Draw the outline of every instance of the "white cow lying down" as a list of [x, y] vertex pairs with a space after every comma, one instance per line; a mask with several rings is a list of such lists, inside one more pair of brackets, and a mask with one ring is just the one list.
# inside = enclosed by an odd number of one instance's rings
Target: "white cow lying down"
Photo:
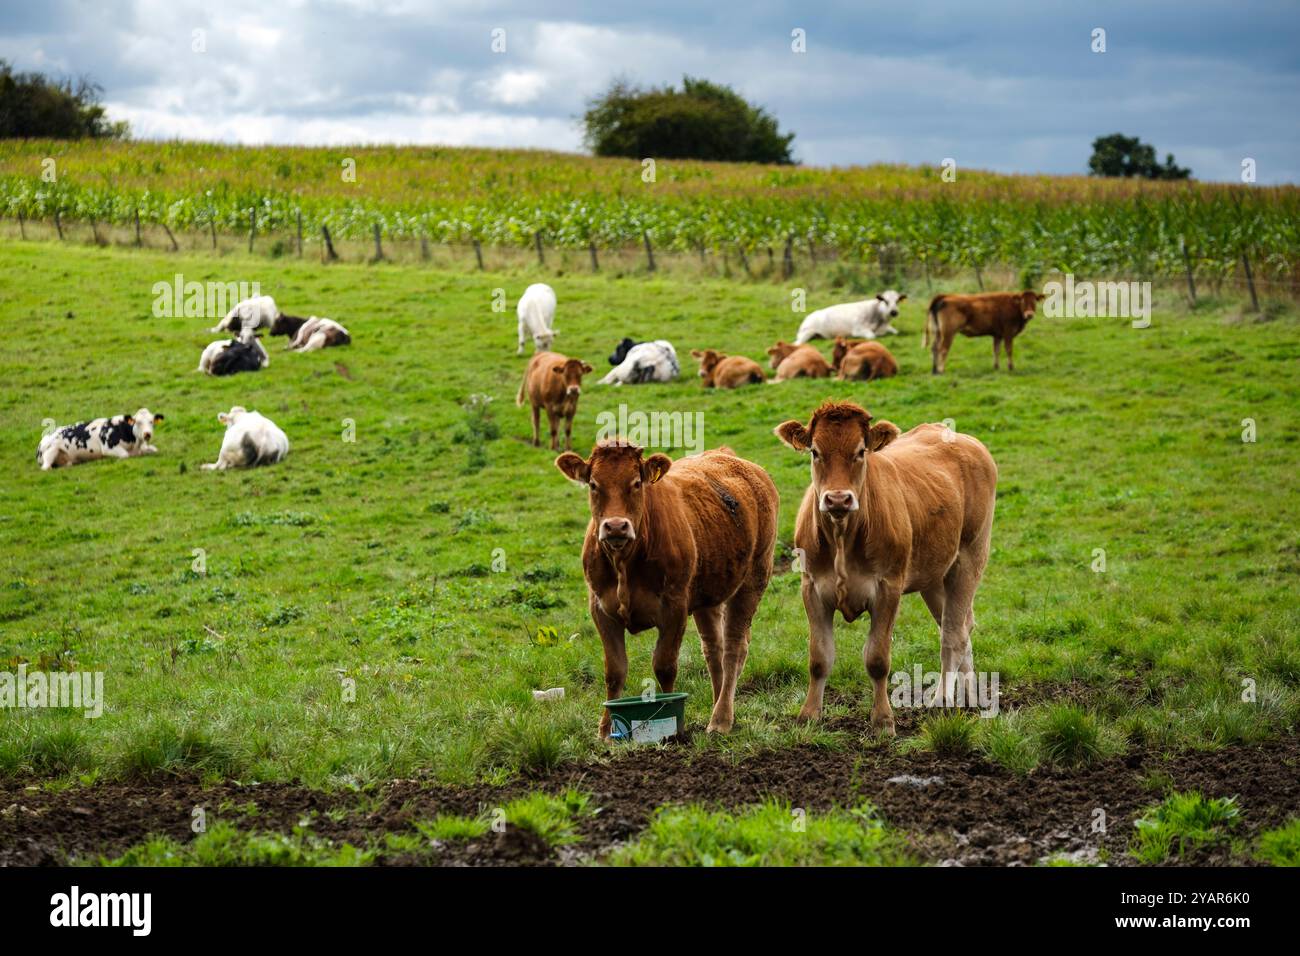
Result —
[[678, 376], [680, 369], [674, 346], [664, 339], [636, 344], [630, 349], [622, 362], [601, 379], [599, 384], [638, 384], [648, 382], [669, 382]]
[[889, 289], [872, 299], [836, 305], [811, 312], [802, 322], [795, 339], [795, 345], [804, 344], [815, 338], [833, 339], [838, 336], [872, 339], [884, 334], [897, 334], [898, 330], [892, 326], [891, 320], [899, 315], [898, 304], [908, 298], [904, 295]]
[[299, 329], [292, 340], [286, 348], [306, 352], [317, 350], [330, 346], [348, 345], [351, 341], [350, 335], [345, 327], [332, 319], [311, 316]]
[[209, 330], [214, 333], [228, 331], [237, 336], [242, 329], [270, 328], [279, 313], [277, 305], [271, 296], [263, 295], [251, 297], [236, 304], [216, 326]]
[[241, 406], [233, 406], [229, 413], [218, 413], [218, 420], [227, 427], [218, 459], [215, 463], [201, 465], [204, 470], [215, 470], [273, 464], [284, 459], [289, 449], [288, 440], [284, 432], [271, 421], [255, 411], [250, 412]]
[[555, 292], [548, 284], [536, 283], [527, 287], [517, 304], [518, 326], [518, 343], [517, 354], [523, 354], [526, 333], [532, 336], [536, 352], [549, 351], [556, 333], [553, 329], [553, 325], [557, 303]]

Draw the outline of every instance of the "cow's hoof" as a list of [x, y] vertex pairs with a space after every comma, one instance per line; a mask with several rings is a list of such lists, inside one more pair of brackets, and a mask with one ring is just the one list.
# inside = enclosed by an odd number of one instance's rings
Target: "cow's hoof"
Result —
[[715, 720], [711, 720], [706, 728], [706, 732], [712, 734], [716, 733], [721, 734], [727, 734], [731, 732], [733, 725], [733, 721], [729, 720], [725, 721]]
[[812, 710], [805, 708], [799, 713], [795, 719], [797, 723], [811, 723], [820, 720], [821, 716], [820, 710]]
[[881, 720], [873, 719], [871, 723], [873, 732], [879, 736], [888, 737], [892, 737], [896, 736], [894, 720], [891, 716], [890, 718]]

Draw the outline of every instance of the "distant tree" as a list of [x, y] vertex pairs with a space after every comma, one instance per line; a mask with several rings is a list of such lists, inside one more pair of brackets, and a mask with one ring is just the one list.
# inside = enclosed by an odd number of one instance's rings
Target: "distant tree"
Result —
[[776, 119], [761, 108], [749, 103], [727, 86], [684, 76], [682, 87], [638, 88], [621, 79], [615, 80], [606, 92], [589, 103], [584, 117], [586, 143], [597, 156], [653, 157], [788, 164], [794, 163], [789, 150], [794, 134], [781, 134]]
[[1093, 153], [1089, 161], [1090, 174], [1098, 176], [1117, 177], [1139, 177], [1151, 179], [1182, 180], [1190, 178], [1192, 170], [1176, 166], [1172, 153], [1167, 155], [1163, 166], [1157, 162], [1155, 149], [1150, 145], [1142, 143], [1139, 138], [1117, 133], [1097, 138], [1093, 143]]
[[125, 138], [129, 133], [129, 124], [124, 121], [112, 122], [107, 118], [105, 109], [100, 103], [102, 88], [84, 77], [76, 81], [51, 79], [40, 73], [16, 73], [7, 61], [0, 59], [0, 138], [43, 138], [66, 139], [95, 138]]

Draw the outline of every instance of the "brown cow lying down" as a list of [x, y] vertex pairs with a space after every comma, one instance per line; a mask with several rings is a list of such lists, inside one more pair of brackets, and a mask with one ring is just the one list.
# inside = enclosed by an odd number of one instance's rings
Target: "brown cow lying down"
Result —
[[711, 350], [692, 350], [692, 356], [700, 362], [700, 373], [705, 388], [735, 388], [747, 384], [763, 383], [767, 378], [760, 366], [750, 358], [743, 356], [728, 356], [724, 353]]
[[886, 684], [890, 675], [892, 630], [902, 594], [920, 591], [941, 632], [941, 671], [944, 704], [952, 705], [958, 671], [967, 703], [977, 700], [970, 635], [974, 625], [973, 602], [989, 553], [997, 469], [987, 449], [977, 439], [952, 432], [941, 424], [922, 424], [904, 434], [887, 420], [872, 424], [870, 413], [855, 404], [826, 402], [814, 412], [808, 425], [788, 420], [775, 429], [776, 436], [796, 451], [811, 451], [812, 481], [804, 496], [796, 522], [795, 544], [804, 554], [802, 596], [809, 623], [809, 690], [799, 720], [820, 718], [825, 685], [835, 660], [834, 615], [837, 609], [848, 623], [867, 612], [871, 624], [863, 658], [874, 687], [872, 726], [892, 735], [893, 718]]
[[[560, 455], [554, 463], [565, 476], [588, 485], [591, 518], [583, 546], [583, 568], [589, 591], [589, 608], [604, 648], [606, 690], [609, 700], [623, 693], [628, 666], [624, 632], [639, 633], [652, 627], [659, 629], [652, 665], [662, 691], [674, 690], [679, 652], [689, 614], [694, 616], [713, 689], [713, 708], [707, 730], [727, 733], [733, 725], [735, 689], [747, 655], [751, 621], [771, 575], [778, 506], [777, 490], [765, 470], [722, 447], [674, 462], [662, 453], [643, 458], [641, 448], [616, 440], [598, 443], [587, 461], [571, 451]], [[608, 739], [612, 719], [607, 710], [599, 723], [599, 736]]]
[[833, 370], [816, 348], [810, 345], [793, 345], [779, 340], [776, 345], [767, 350], [772, 368], [776, 370], [775, 381], [782, 381], [798, 377], [822, 378], [831, 376]]
[[831, 366], [836, 369], [841, 380], [859, 379], [870, 381], [874, 379], [895, 376], [898, 371], [897, 362], [885, 346], [875, 341], [846, 339], [842, 337], [837, 337], [833, 351]]
[[959, 333], [968, 337], [993, 336], [994, 369], [998, 369], [999, 351], [1005, 343], [1008, 370], [1013, 370], [1013, 340], [1034, 316], [1038, 300], [1047, 298], [1033, 291], [1024, 291], [1020, 293], [987, 293], [972, 295], [938, 295], [933, 298], [928, 310], [922, 347], [932, 348], [934, 374], [940, 374], [946, 369], [946, 359], [955, 335]]
[[532, 445], [540, 445], [540, 413], [544, 408], [548, 417], [551, 439], [550, 449], [558, 450], [557, 428], [560, 421], [564, 422], [565, 448], [572, 448], [571, 435], [572, 424], [581, 390], [582, 376], [594, 370], [590, 365], [578, 359], [569, 358], [559, 353], [544, 351], [534, 354], [528, 364], [516, 398], [516, 406], [523, 406], [526, 395], [532, 403]]

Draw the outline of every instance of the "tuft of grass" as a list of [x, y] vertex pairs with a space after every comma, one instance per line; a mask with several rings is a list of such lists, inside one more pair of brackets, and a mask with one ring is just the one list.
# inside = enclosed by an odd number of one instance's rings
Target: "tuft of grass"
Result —
[[507, 803], [503, 809], [506, 823], [520, 829], [532, 832], [553, 847], [576, 842], [579, 838], [574, 825], [577, 820], [593, 812], [590, 796], [574, 789], [569, 789], [557, 796], [541, 793], [531, 794]]
[[1055, 704], [1048, 707], [1039, 715], [1036, 739], [1041, 762], [1068, 767], [1084, 766], [1112, 755], [1119, 749], [1105, 735], [1100, 721], [1096, 715], [1075, 704]]
[[1039, 752], [1035, 741], [1019, 711], [1013, 711], [983, 722], [977, 745], [979, 750], [988, 760], [1005, 768], [1018, 775], [1026, 775], [1039, 764]]
[[1254, 855], [1256, 859], [1274, 866], [1285, 867], [1300, 867], [1300, 818], [1294, 818], [1283, 826], [1262, 833], [1258, 838]]
[[486, 835], [490, 829], [490, 821], [481, 817], [472, 817], [449, 814], [440, 814], [431, 820], [418, 822], [414, 825], [419, 832], [430, 840], [443, 841], [454, 841], [475, 839]]
[[157, 837], [131, 848], [117, 858], [100, 857], [95, 864], [108, 867], [259, 867], [264, 866], [295, 867], [364, 866], [373, 861], [374, 853], [348, 844], [335, 845], [316, 836], [303, 828], [295, 827], [291, 833], [245, 832], [224, 821], [219, 821], [186, 845], [168, 837]]
[[973, 751], [976, 737], [976, 718], [959, 711], [947, 712], [926, 718], [920, 729], [920, 733], [923, 747], [941, 755], [952, 756], [967, 754]]
[[708, 867], [763, 866], [891, 866], [911, 864], [902, 839], [885, 825], [868, 803], [852, 809], [813, 813], [794, 809], [787, 803], [772, 801], [737, 812], [706, 809], [697, 805], [660, 807], [646, 830], [636, 841], [613, 851], [604, 862], [618, 866], [685, 866]]
[[1150, 808], [1135, 821], [1136, 832], [1129, 853], [1143, 863], [1157, 865], [1168, 861], [1176, 848], [1179, 858], [1188, 850], [1227, 839], [1227, 831], [1238, 823], [1239, 809], [1234, 798], [1206, 798], [1198, 792], [1170, 794], [1162, 803]]
[[127, 777], [147, 777], [160, 773], [205, 772], [225, 776], [236, 766], [236, 759], [230, 748], [221, 742], [215, 741], [204, 731], [194, 726], [179, 727], [169, 720], [159, 719], [146, 726], [141, 736], [130, 742], [120, 759], [122, 774]]

